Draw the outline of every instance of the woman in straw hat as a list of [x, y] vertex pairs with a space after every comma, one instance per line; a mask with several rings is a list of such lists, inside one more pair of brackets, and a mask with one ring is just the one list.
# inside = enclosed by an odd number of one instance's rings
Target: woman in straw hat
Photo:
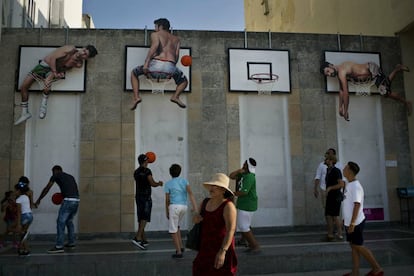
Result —
[[237, 269], [237, 257], [235, 252], [234, 235], [236, 228], [236, 209], [232, 200], [233, 196], [233, 192], [229, 188], [229, 178], [224, 174], [218, 173], [214, 175], [212, 180], [204, 183], [204, 187], [209, 191], [210, 197], [205, 199], [199, 210], [205, 206], [202, 217], [198, 214], [194, 219], [196, 223], [202, 221], [201, 240], [200, 250], [193, 262], [193, 275], [199, 276], [202, 275], [236, 275]]

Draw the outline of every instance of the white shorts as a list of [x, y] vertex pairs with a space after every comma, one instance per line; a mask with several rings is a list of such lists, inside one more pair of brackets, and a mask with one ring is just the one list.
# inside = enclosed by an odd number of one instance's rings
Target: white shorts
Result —
[[237, 231], [242, 232], [249, 232], [250, 230], [251, 222], [254, 212], [237, 209]]
[[186, 212], [188, 207], [186, 205], [182, 205], [172, 204], [170, 205], [169, 206], [169, 233], [177, 233], [180, 223]]

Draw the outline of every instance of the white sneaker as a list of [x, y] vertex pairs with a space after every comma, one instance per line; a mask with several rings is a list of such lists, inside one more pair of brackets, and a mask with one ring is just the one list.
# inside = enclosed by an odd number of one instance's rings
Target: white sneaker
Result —
[[39, 111], [39, 117], [40, 119], [44, 119], [46, 117], [47, 111], [47, 105], [43, 104], [41, 104]]
[[17, 121], [15, 121], [14, 125], [17, 125], [23, 122], [24, 122], [32, 117], [32, 115], [28, 112], [26, 113], [22, 113], [20, 117]]

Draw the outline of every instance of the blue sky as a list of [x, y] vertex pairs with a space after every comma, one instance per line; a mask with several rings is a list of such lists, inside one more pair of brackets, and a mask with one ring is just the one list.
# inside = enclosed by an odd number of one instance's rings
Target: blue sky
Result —
[[244, 31], [244, 0], [138, 0], [83, 0], [83, 13], [91, 14], [96, 28], [101, 29], [144, 29], [146, 25], [148, 29], [154, 29], [153, 21], [158, 18], [165, 17], [169, 20], [173, 29], [180, 30], [211, 30]]

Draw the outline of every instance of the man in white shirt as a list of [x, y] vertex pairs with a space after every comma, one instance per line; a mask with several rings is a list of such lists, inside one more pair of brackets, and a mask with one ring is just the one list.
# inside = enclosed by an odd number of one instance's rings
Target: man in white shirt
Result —
[[364, 191], [362, 186], [356, 177], [360, 169], [356, 163], [349, 161], [343, 170], [343, 175], [348, 179], [348, 183], [345, 184], [344, 198], [342, 208], [344, 223], [346, 231], [346, 238], [349, 242], [352, 250], [352, 261], [353, 265], [352, 272], [344, 275], [359, 275], [360, 257], [364, 257], [373, 269], [366, 275], [384, 275], [383, 271], [370, 250], [363, 245], [363, 231], [365, 223], [365, 216], [363, 212], [364, 204]]

